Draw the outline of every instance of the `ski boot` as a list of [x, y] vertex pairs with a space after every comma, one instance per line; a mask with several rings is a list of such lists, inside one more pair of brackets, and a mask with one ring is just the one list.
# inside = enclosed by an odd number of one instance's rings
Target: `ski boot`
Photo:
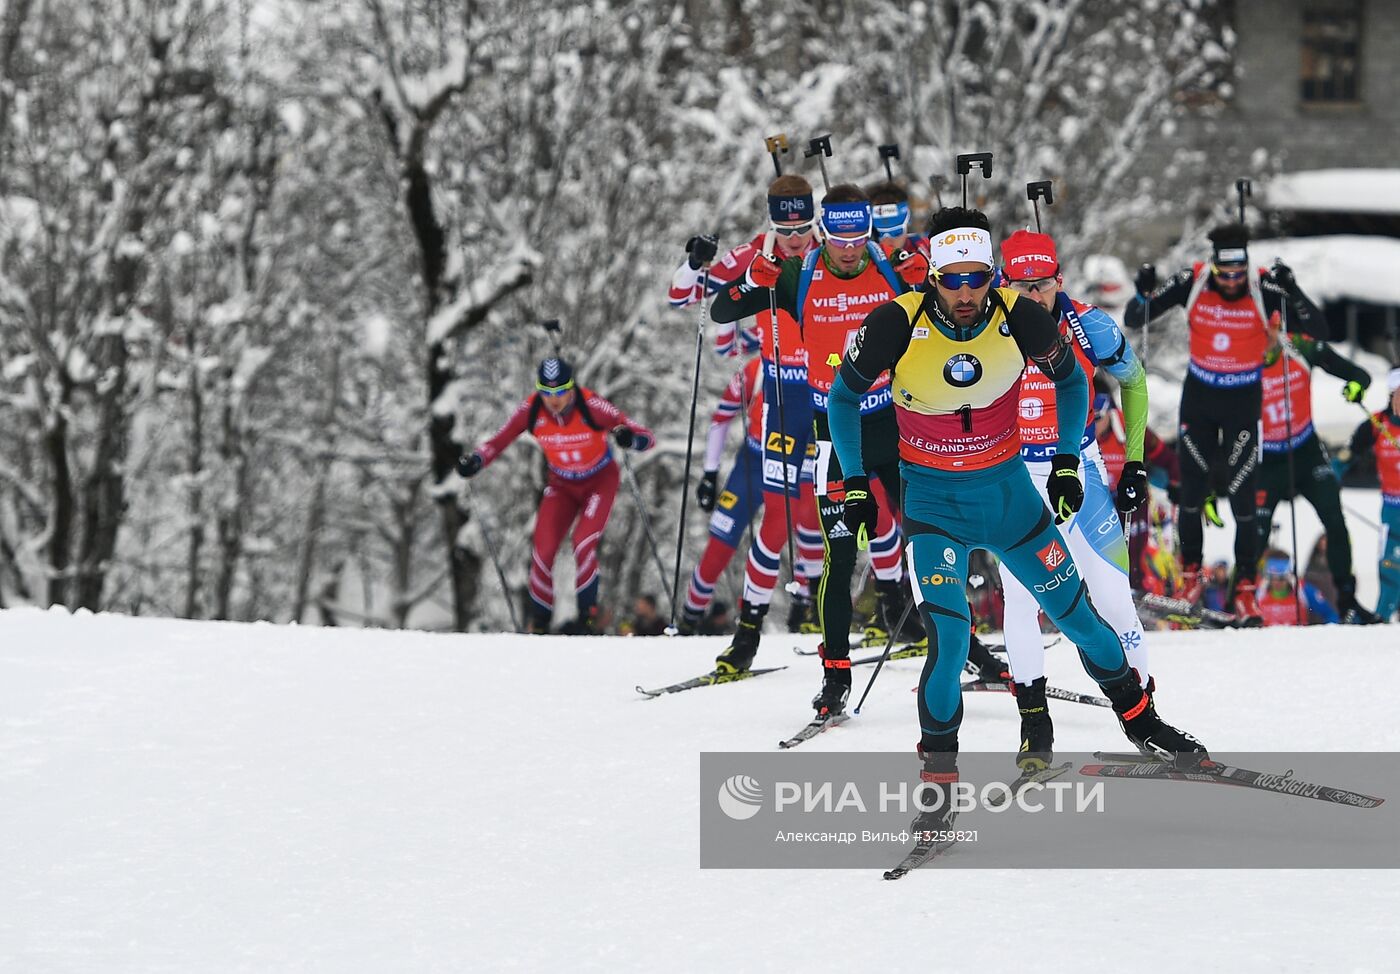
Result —
[[842, 659], [830, 659], [826, 657], [825, 643], [819, 647], [819, 655], [822, 660], [824, 677], [821, 689], [813, 699], [812, 704], [819, 717], [836, 715], [843, 712], [851, 689], [851, 663], [849, 657]]
[[531, 600], [526, 606], [526, 633], [548, 635], [551, 631], [552, 610], [539, 605]]
[[811, 617], [812, 601], [810, 597], [796, 594], [790, 597], [789, 610], [787, 620], [787, 629], [789, 633], [799, 633], [810, 631], [805, 627], [809, 625]]
[[1343, 623], [1350, 625], [1369, 625], [1378, 624], [1382, 621], [1378, 615], [1360, 605], [1355, 596], [1355, 576], [1350, 576], [1337, 584], [1337, 609]]
[[703, 621], [703, 614], [687, 607], [683, 609], [681, 617], [677, 625], [677, 635], [684, 636], [693, 636], [697, 634]]
[[970, 631], [968, 660], [976, 669], [977, 680], [988, 683], [1002, 683], [1010, 681], [1011, 675], [1007, 664], [998, 659], [992, 652], [989, 647], [978, 638], [975, 631]]
[[903, 617], [905, 624], [894, 633], [896, 640], [915, 644], [928, 639], [917, 610], [912, 610], [905, 614], [907, 603], [907, 594], [902, 583], [897, 581], [876, 580], [876, 587], [879, 606], [879, 614], [882, 618], [887, 641], [889, 632], [893, 631]]
[[565, 635], [595, 635], [599, 634], [598, 625], [598, 617], [599, 611], [596, 605], [585, 611], [581, 610], [578, 616], [562, 626], [560, 632]]
[[1119, 686], [1102, 688], [1112, 703], [1122, 729], [1129, 740], [1145, 757], [1185, 768], [1198, 767], [1209, 760], [1209, 755], [1201, 743], [1190, 735], [1164, 722], [1158, 715], [1150, 697], [1139, 685], [1135, 677], [1130, 676], [1129, 681]]
[[764, 618], [769, 608], [767, 604], [753, 606], [745, 602], [741, 602], [740, 615], [732, 642], [716, 659], [715, 671], [720, 674], [733, 674], [746, 671], [750, 668], [759, 646]]
[[1262, 615], [1256, 599], [1256, 584], [1254, 578], [1240, 575], [1236, 577], [1232, 590], [1231, 605], [1241, 625], [1246, 628], [1256, 628], [1263, 625]]
[[1206, 581], [1206, 574], [1199, 563], [1183, 564], [1182, 571], [1181, 591], [1176, 596], [1194, 605], [1198, 605], [1202, 603]]
[[920, 784], [916, 790], [919, 812], [910, 829], [915, 833], [945, 831], [951, 828], [956, 816], [954, 793], [959, 780], [956, 751], [928, 751], [920, 744], [917, 749], [922, 762]]
[[1046, 699], [1046, 678], [1042, 676], [1029, 684], [1012, 683], [1021, 720], [1021, 741], [1016, 762], [1018, 768], [1023, 774], [1044, 769], [1049, 766], [1053, 758], [1053, 726]]

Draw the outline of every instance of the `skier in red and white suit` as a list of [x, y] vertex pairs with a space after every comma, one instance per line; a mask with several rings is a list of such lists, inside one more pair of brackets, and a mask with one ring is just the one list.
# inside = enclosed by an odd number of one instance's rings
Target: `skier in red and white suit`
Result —
[[529, 431], [545, 453], [549, 475], [537, 515], [529, 579], [530, 605], [528, 632], [548, 633], [554, 604], [553, 562], [566, 533], [573, 525], [573, 545], [576, 561], [576, 593], [581, 631], [591, 631], [597, 614], [598, 573], [598, 545], [616, 495], [620, 472], [611, 452], [610, 440], [622, 448], [644, 451], [655, 445], [654, 433], [624, 415], [615, 405], [588, 389], [576, 385], [571, 365], [555, 356], [540, 363], [535, 392], [523, 401], [497, 433], [459, 460], [459, 472], [469, 479], [493, 461], [521, 434]]

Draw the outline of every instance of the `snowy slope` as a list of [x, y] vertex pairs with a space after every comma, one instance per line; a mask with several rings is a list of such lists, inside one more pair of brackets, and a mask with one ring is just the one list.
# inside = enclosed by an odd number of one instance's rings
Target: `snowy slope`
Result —
[[[697, 866], [698, 751], [765, 750], [802, 720], [818, 676], [813, 661], [789, 654], [790, 637], [770, 633], [759, 661], [793, 663], [788, 670], [741, 684], [642, 701], [631, 685], [663, 683], [699, 672], [723, 641], [464, 636], [159, 621], [18, 609], [0, 616], [0, 971], [150, 971], [777, 970], [822, 969], [962, 971], [1029, 965], [1038, 970], [1394, 971], [1400, 875], [1366, 871], [921, 871], [896, 884], [868, 872], [700, 871]], [[1384, 673], [1400, 631], [1331, 628], [1294, 632], [1152, 634], [1162, 712], [1217, 749], [1400, 749]], [[860, 718], [808, 745], [811, 749], [899, 750], [913, 746], [916, 661], [890, 664]], [[968, 698], [964, 748], [1007, 749], [1018, 726], [1007, 697], [986, 693]], [[1095, 708], [1056, 706], [1057, 745], [1064, 749], [1120, 746], [1112, 718]], [[1069, 648], [1051, 650], [1051, 682], [1089, 690]]]

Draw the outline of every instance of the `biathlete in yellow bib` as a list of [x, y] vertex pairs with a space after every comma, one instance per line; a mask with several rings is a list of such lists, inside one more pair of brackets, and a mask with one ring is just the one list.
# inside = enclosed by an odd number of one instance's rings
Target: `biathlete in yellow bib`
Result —
[[[831, 386], [828, 415], [833, 442], [845, 475], [845, 523], [857, 534], [873, 530], [876, 513], [864, 473], [859, 402], [876, 378], [888, 369], [897, 418], [904, 493], [904, 523], [913, 571], [912, 585], [929, 637], [929, 652], [918, 687], [919, 745], [928, 781], [955, 781], [958, 733], [963, 711], [960, 678], [967, 656], [969, 617], [965, 589], [970, 548], [989, 549], [1029, 588], [1049, 618], [1078, 646], [1083, 666], [1111, 701], [1126, 735], [1142, 752], [1190, 767], [1209, 758], [1199, 741], [1162, 721], [1129, 665], [1118, 635], [1095, 609], [1057, 525], [1071, 518], [1083, 501], [1078, 458], [1088, 410], [1088, 383], [1055, 319], [1035, 302], [1022, 299], [1015, 290], [993, 288], [993, 254], [988, 219], [978, 210], [945, 207], [931, 220], [932, 284], [925, 292], [905, 294], [872, 311], [865, 319]], [[1020, 454], [1018, 423], [1021, 378], [1028, 359], [1056, 385], [1058, 438], [1048, 482], [1049, 510], [1035, 489]]]

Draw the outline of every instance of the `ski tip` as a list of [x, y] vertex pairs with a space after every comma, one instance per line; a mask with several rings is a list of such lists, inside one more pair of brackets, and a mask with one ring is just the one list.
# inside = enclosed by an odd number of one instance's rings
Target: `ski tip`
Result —
[[900, 879], [904, 875], [906, 874], [906, 871], [896, 868], [896, 869], [887, 870], [882, 875], [884, 880], [891, 881]]
[[653, 699], [661, 694], [659, 693], [645, 688], [640, 685], [635, 686], [635, 690], [644, 697], [648, 699]]

